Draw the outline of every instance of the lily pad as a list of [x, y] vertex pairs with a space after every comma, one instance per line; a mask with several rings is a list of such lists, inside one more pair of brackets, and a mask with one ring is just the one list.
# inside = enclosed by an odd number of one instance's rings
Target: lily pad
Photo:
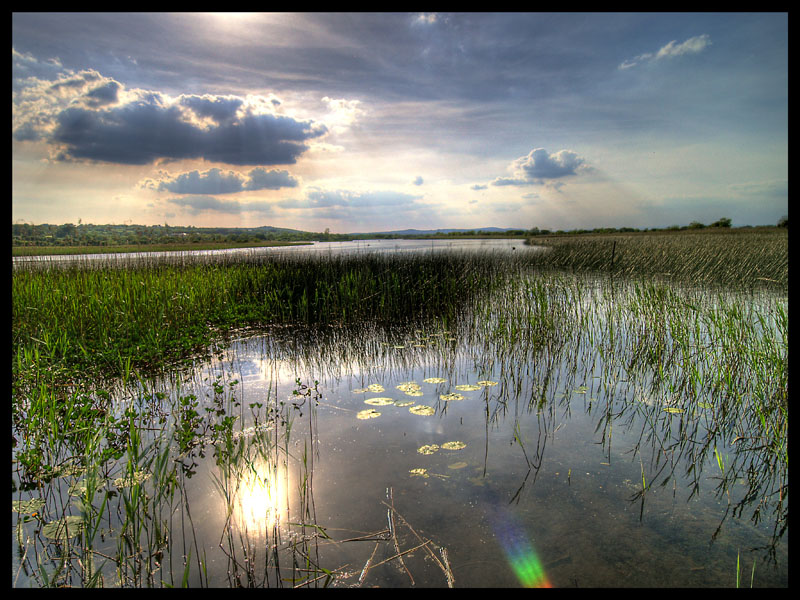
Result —
[[468, 466], [468, 462], [461, 461], [448, 465], [449, 470], [450, 469], [455, 470], [464, 468]]
[[441, 448], [448, 450], [458, 450], [462, 449], [466, 447], [466, 443], [459, 441], [449, 441], [451, 442], [446, 442], [441, 445]]
[[356, 416], [359, 420], [363, 420], [375, 418], [380, 417], [381, 413], [372, 409], [367, 409], [358, 412]]
[[48, 538], [62, 540], [66, 540], [79, 534], [84, 526], [83, 519], [79, 516], [67, 516], [67, 517], [45, 524], [42, 529], [42, 533]]
[[359, 388], [351, 390], [353, 393], [360, 394], [368, 392], [370, 390], [367, 388]]
[[414, 405], [409, 408], [409, 412], [416, 415], [426, 416], [430, 416], [434, 414], [435, 410], [431, 407], [426, 405]]
[[426, 478], [430, 477], [427, 473], [427, 469], [423, 468], [417, 468], [409, 470], [410, 475], [413, 476], [420, 476]]
[[381, 384], [371, 384], [367, 386], [368, 391], [376, 393], [380, 393], [386, 390], [385, 389]]
[[663, 411], [674, 414], [684, 413], [684, 409], [679, 408], [675, 407], [665, 407], [664, 406]]
[[435, 377], [430, 377], [423, 380], [426, 383], [430, 383], [437, 384], [444, 383], [448, 380], [447, 379]]
[[394, 403], [395, 406], [400, 407], [405, 407], [410, 406], [415, 404], [415, 402], [414, 401], [406, 400], [399, 400]]
[[473, 391], [481, 389], [481, 385], [469, 384], [461, 384], [455, 386], [455, 389], [461, 391]]
[[425, 395], [423, 394], [425, 393], [420, 390], [413, 390], [409, 391], [406, 391], [405, 394], [410, 396], [417, 397]]
[[374, 398], [371, 398], [364, 401], [366, 403], [371, 405], [382, 406], [390, 405], [395, 403], [394, 399], [387, 397], [378, 397]]
[[439, 446], [436, 444], [431, 444], [427, 445], [423, 445], [416, 451], [421, 454], [428, 455], [435, 453], [439, 450]]
[[45, 505], [45, 501], [37, 496], [28, 500], [12, 500], [12, 510], [24, 514], [33, 514], [37, 512]]
[[402, 391], [406, 392], [415, 391], [419, 391], [421, 388], [421, 386], [415, 382], [404, 382], [397, 385], [396, 388]]
[[461, 394], [457, 393], [448, 393], [450, 394], [446, 394], [440, 395], [440, 399], [443, 401], [454, 401], [463, 400], [464, 398], [465, 397]]
[[477, 382], [477, 384], [486, 387], [494, 386], [498, 384], [498, 382], [489, 380], [482, 380]]

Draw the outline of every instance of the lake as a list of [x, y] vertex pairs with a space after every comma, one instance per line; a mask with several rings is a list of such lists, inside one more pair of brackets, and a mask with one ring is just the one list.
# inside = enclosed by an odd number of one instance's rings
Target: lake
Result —
[[[233, 338], [186, 367], [114, 391], [117, 416], [129, 416], [137, 431], [124, 456], [100, 473], [63, 468], [45, 489], [16, 489], [12, 500], [12, 580], [17, 587], [43, 584], [32, 565], [43, 563], [50, 574], [85, 584], [87, 571], [106, 586], [439, 587], [734, 587], [788, 586], [788, 535], [775, 535], [782, 509], [776, 499], [789, 477], [753, 444], [745, 451], [742, 439], [755, 435], [747, 407], [702, 392], [682, 400], [676, 392], [688, 370], [676, 340], [673, 362], [647, 363], [644, 353], [655, 341], [639, 330], [630, 309], [648, 287], [582, 276], [559, 306], [536, 312], [544, 300], [555, 301], [559, 279], [544, 280], [544, 299], [527, 287], [502, 290], [449, 324], [433, 319], [386, 326], [366, 324], [318, 329], [278, 327]], [[516, 240], [439, 242], [396, 240], [293, 247], [290, 252], [394, 251], [488, 247], [505, 252], [530, 251]], [[32, 505], [52, 523], [88, 510], [96, 527], [87, 551], [86, 532], [46, 531], [31, 514]], [[745, 302], [761, 315], [772, 315], [786, 297], [751, 298], [717, 294], [712, 302]], [[723, 355], [710, 348], [708, 361], [697, 356], [698, 381], [708, 381]], [[698, 327], [693, 346], [711, 345], [715, 332]], [[89, 480], [97, 490], [90, 510], [78, 500], [85, 497]]]

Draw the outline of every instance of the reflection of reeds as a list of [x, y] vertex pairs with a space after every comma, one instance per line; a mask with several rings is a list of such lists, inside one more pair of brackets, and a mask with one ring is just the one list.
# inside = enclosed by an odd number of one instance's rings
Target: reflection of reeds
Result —
[[[141, 270], [57, 271], [14, 274], [13, 432], [19, 493], [45, 489], [44, 506], [37, 515], [19, 515], [22, 560], [40, 586], [62, 584], [140, 586], [209, 584], [208, 563], [185, 490], [205, 450], [218, 460], [220, 499], [230, 508], [235, 501], [235, 480], [261, 460], [280, 478], [290, 465], [299, 476], [282, 493], [299, 511], [282, 523], [295, 533], [290, 540], [277, 526], [269, 532], [274, 544], [257, 546], [250, 531], [226, 527], [220, 537], [230, 562], [230, 585], [324, 585], [346, 578], [343, 569], [323, 567], [316, 544], [333, 543], [314, 519], [315, 389], [299, 384], [298, 409], [279, 403], [277, 394], [250, 407], [257, 426], [253, 435], [240, 435], [230, 388], [217, 381], [210, 384], [214, 399], [206, 406], [195, 395], [174, 390], [161, 398], [133, 368], [151, 362], [154, 351], [180, 354], [194, 342], [180, 328], [251, 323], [303, 324], [273, 330], [263, 350], [271, 360], [286, 360], [316, 377], [380, 363], [388, 370], [405, 371], [423, 365], [451, 378], [458, 358], [466, 349], [481, 378], [496, 372], [500, 385], [483, 399], [487, 430], [513, 415], [513, 435], [529, 469], [514, 498], [520, 497], [531, 470], [538, 471], [557, 408], [567, 413], [581, 403], [596, 418], [610, 458], [612, 425], [643, 428], [635, 451], [641, 458], [650, 446], [650, 464], [641, 463], [642, 494], [682, 475], [698, 493], [705, 464], [717, 467], [718, 494], [726, 494], [744, 478], [746, 490], [729, 509], [731, 515], [773, 520], [776, 540], [788, 529], [788, 306], [785, 296], [747, 290], [680, 286], [662, 280], [565, 274], [510, 261], [498, 270], [495, 259], [439, 256], [417, 260], [380, 258], [310, 262], [164, 265]], [[74, 385], [75, 368], [93, 361], [116, 368], [140, 393], [118, 407], [104, 390]], [[393, 545], [393, 560], [414, 580], [406, 560], [413, 549], [423, 549], [452, 585], [446, 551], [437, 555], [431, 542], [407, 527], [418, 540], [404, 550], [395, 533], [396, 525], [409, 525], [391, 506], [387, 531], [372, 541]], [[32, 534], [33, 526], [80, 515], [82, 535], [55, 543]], [[70, 466], [79, 466], [91, 492], [70, 496], [58, 476]], [[535, 456], [523, 442], [530, 429], [521, 419], [525, 410], [535, 414], [539, 435]], [[620, 242], [615, 253], [615, 272], [634, 272], [625, 262], [633, 250]], [[370, 560], [364, 578], [381, 563]], [[114, 478], [133, 485], [113, 486]]]

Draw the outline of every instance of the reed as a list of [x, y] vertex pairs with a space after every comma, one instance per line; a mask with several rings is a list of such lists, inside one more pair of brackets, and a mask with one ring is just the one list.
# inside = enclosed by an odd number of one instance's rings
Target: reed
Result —
[[788, 291], [788, 231], [784, 228], [756, 228], [752, 229], [713, 229], [694, 231], [569, 236], [531, 238], [526, 241], [529, 245], [544, 246], [552, 250], [535, 255], [538, 266], [580, 272], [594, 272], [655, 278], [678, 283], [727, 285], [739, 288], [768, 288]]

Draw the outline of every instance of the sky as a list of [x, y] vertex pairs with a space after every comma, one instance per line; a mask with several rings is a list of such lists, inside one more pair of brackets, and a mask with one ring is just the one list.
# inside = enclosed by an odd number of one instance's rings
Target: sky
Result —
[[35, 223], [155, 224], [238, 227], [270, 226], [341, 233], [418, 229], [495, 227], [557, 229], [609, 227], [664, 227], [731, 218], [733, 225], [773, 225], [788, 214], [788, 13], [119, 13], [12, 13], [12, 221]]

